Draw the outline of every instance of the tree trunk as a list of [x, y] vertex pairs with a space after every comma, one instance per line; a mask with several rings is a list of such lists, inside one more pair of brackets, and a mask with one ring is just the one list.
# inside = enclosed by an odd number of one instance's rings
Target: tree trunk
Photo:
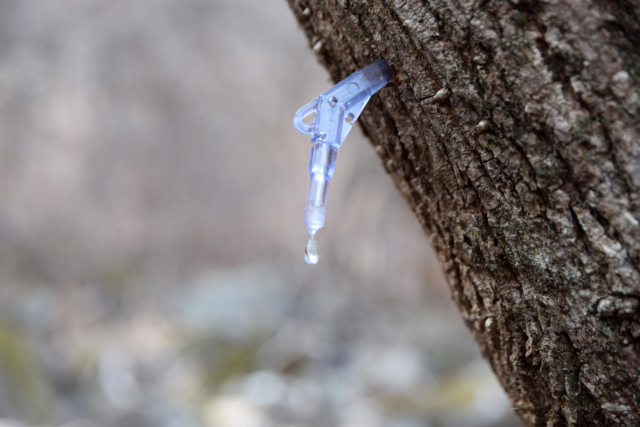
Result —
[[411, 206], [441, 259], [456, 304], [526, 426], [640, 426], [640, 325], [639, 321], [640, 273], [640, 0], [288, 0], [314, 51], [336, 81], [380, 57], [386, 57], [396, 75], [394, 82], [372, 99], [359, 120], [388, 171]]

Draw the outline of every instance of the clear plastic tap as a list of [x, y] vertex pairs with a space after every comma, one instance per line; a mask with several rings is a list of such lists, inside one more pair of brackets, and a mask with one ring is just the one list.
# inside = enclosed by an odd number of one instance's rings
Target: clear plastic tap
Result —
[[[309, 134], [314, 145], [310, 152], [309, 171], [311, 179], [307, 204], [305, 209], [304, 222], [310, 234], [310, 238], [305, 251], [305, 258], [308, 263], [315, 264], [318, 260], [317, 244], [315, 238], [317, 231], [324, 226], [326, 215], [326, 205], [329, 182], [334, 173], [337, 154], [339, 148], [372, 95], [394, 78], [386, 60], [382, 58], [346, 78], [305, 106], [298, 110], [294, 116], [293, 123], [296, 130], [303, 134]], [[310, 124], [304, 123], [304, 118], [314, 114]]]

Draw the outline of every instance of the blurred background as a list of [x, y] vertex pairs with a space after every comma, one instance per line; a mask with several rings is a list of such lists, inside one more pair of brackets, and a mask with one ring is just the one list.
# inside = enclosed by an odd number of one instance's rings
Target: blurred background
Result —
[[0, 9], [0, 427], [50, 426], [81, 427], [277, 427], [325, 426], [354, 427], [519, 426], [510, 405], [460, 319], [428, 241], [357, 127], [341, 151], [330, 194], [327, 225], [319, 234], [320, 264], [305, 265], [303, 251], [308, 236], [302, 220], [308, 185], [308, 137], [295, 133], [290, 122], [295, 111], [332, 85], [283, 0], [1, 0]]

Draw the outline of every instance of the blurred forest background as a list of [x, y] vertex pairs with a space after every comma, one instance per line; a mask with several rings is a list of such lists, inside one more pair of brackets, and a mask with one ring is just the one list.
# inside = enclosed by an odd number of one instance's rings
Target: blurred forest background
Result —
[[297, 134], [291, 125], [292, 113], [332, 85], [319, 65], [284, 0], [1, 0], [0, 9], [0, 427], [49, 426], [82, 427], [229, 427], [324, 426], [354, 427], [519, 426], [510, 405], [460, 319], [426, 237], [357, 128], [341, 150], [330, 193], [327, 225], [319, 234], [320, 264], [307, 266], [302, 256], [307, 234], [302, 219], [308, 184], [308, 137]]

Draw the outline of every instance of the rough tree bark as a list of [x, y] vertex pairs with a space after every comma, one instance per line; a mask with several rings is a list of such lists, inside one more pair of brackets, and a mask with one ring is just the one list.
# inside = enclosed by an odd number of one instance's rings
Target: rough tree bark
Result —
[[359, 120], [388, 171], [411, 206], [442, 261], [455, 302], [526, 426], [640, 425], [640, 272], [640, 94], [640, 0], [288, 0], [314, 51], [336, 81], [383, 55], [397, 74], [395, 82], [372, 99]]

